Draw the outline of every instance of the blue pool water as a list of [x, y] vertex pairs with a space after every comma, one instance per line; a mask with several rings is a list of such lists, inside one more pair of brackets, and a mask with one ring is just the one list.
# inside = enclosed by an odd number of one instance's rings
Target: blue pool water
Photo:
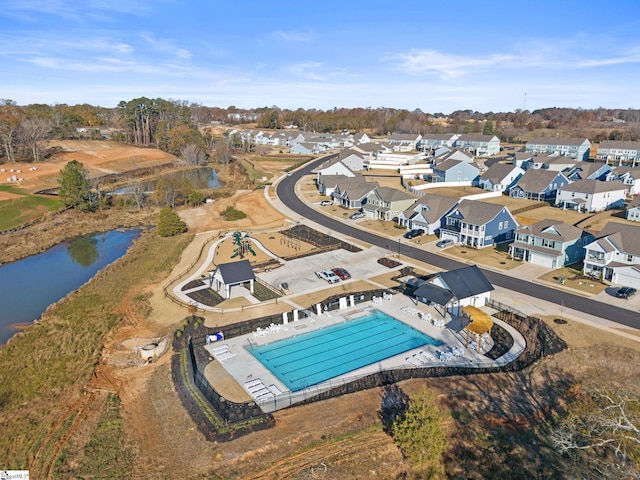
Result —
[[380, 311], [376, 311], [371, 314], [361, 318], [306, 334], [250, 349], [251, 353], [283, 383], [292, 391], [297, 391], [404, 352], [426, 345], [441, 345], [439, 341]]

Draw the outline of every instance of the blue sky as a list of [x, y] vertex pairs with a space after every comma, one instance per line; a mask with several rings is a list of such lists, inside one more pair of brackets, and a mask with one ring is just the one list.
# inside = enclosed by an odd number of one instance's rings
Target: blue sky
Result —
[[320, 2], [196, 0], [82, 0], [0, 0], [0, 96], [21, 103], [84, 103], [113, 107], [120, 101], [142, 96], [191, 101], [210, 106], [252, 108], [276, 105], [281, 108], [390, 107], [448, 113], [462, 108], [485, 112], [549, 107], [616, 108], [640, 108], [640, 3], [636, 0], [591, 1], [540, 0], [533, 2], [491, 0], [423, 1]]

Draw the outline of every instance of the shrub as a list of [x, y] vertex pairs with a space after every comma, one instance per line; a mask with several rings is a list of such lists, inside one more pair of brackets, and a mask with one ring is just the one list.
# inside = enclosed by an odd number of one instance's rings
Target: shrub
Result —
[[220, 213], [224, 220], [229, 221], [233, 221], [240, 220], [246, 218], [246, 214], [243, 212], [230, 205], [224, 211]]

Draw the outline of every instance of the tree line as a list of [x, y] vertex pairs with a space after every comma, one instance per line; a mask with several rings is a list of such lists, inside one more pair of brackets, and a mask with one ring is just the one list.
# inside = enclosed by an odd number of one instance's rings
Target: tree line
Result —
[[504, 142], [522, 141], [531, 132], [546, 129], [567, 136], [586, 137], [595, 142], [606, 140], [629, 140], [636, 141], [640, 139], [640, 109], [583, 109], [554, 107], [530, 111], [518, 109], [512, 112], [481, 112], [470, 110], [457, 110], [448, 114], [382, 107], [317, 109], [282, 109], [276, 106], [256, 108], [250, 111], [234, 107], [212, 107], [180, 100], [140, 97], [123, 101], [113, 108], [89, 105], [35, 104], [20, 106], [10, 99], [0, 100], [0, 162], [39, 161], [46, 155], [42, 148], [47, 140], [83, 137], [102, 138], [104, 131], [114, 140], [142, 147], [155, 147], [180, 157], [190, 164], [200, 164], [210, 155], [220, 162], [227, 163], [230, 157], [229, 151], [237, 150], [250, 151], [254, 146], [243, 143], [241, 137], [215, 138], [212, 127], [217, 124], [233, 124], [255, 119], [258, 128], [269, 129], [296, 128], [304, 131], [325, 132], [351, 131], [382, 135], [394, 132], [417, 133], [475, 133], [496, 134]]

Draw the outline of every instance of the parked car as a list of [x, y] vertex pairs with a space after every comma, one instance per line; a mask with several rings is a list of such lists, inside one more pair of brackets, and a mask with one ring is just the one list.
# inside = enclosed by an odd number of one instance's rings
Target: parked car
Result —
[[420, 229], [412, 229], [407, 232], [402, 236], [407, 239], [412, 239], [419, 236], [423, 235], [425, 233], [424, 230]]
[[636, 289], [632, 287], [622, 287], [616, 291], [616, 297], [621, 298], [628, 299], [634, 295], [636, 294]]
[[451, 239], [444, 239], [437, 242], [436, 245], [439, 248], [444, 248], [450, 246], [454, 244], [454, 241]]
[[365, 216], [365, 213], [361, 211], [357, 211], [349, 216], [349, 218], [353, 220], [366, 217]]
[[332, 269], [332, 272], [336, 274], [341, 280], [347, 280], [351, 278], [351, 275], [346, 269], [338, 267]]
[[315, 274], [317, 277], [326, 281], [331, 284], [332, 284], [336, 283], [340, 281], [340, 279], [335, 273], [330, 270], [324, 270], [320, 271], [316, 271]]
[[324, 200], [320, 202], [320, 206], [325, 206], [332, 205], [333, 203], [333, 201], [329, 200]]

